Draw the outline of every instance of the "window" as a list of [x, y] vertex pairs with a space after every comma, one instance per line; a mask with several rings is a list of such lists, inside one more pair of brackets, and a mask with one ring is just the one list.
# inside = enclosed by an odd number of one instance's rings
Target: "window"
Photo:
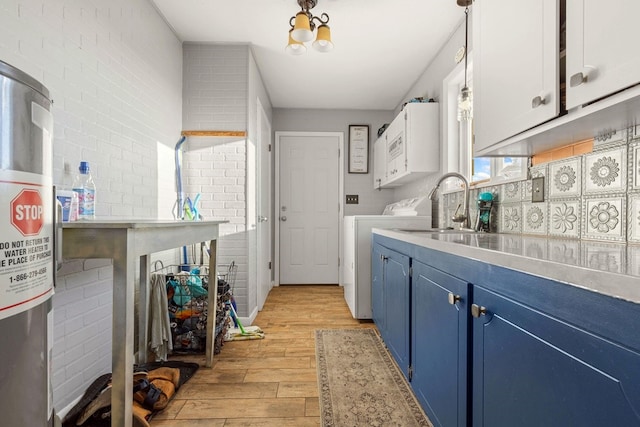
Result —
[[[458, 172], [469, 178], [470, 183], [492, 183], [522, 179], [526, 178], [527, 164], [527, 158], [519, 157], [489, 158], [491, 157], [473, 157], [473, 117], [468, 118], [458, 112], [458, 97], [464, 84], [464, 63], [462, 60], [443, 82], [443, 100], [445, 104], [444, 130], [446, 143], [445, 164], [445, 172]], [[470, 55], [467, 72], [467, 85], [473, 93], [473, 77], [472, 56]], [[445, 189], [454, 189], [449, 187]]]

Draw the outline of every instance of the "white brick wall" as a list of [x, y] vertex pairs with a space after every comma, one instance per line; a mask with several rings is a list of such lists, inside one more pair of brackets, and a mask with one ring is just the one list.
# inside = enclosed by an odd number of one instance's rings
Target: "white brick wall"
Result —
[[234, 260], [238, 268], [234, 290], [240, 316], [246, 312], [247, 264], [246, 219], [245, 186], [246, 167], [245, 152], [245, 141], [222, 138], [190, 138], [185, 148], [183, 167], [183, 178], [185, 194], [193, 200], [196, 194], [201, 193], [199, 212], [206, 219], [226, 220], [230, 223], [220, 225], [220, 238], [218, 242], [218, 262], [225, 265]]
[[[182, 53], [181, 44], [148, 0], [3, 0], [0, 4], [0, 59], [30, 74], [48, 88], [54, 101], [52, 108], [54, 120], [54, 184], [70, 184], [71, 178], [63, 173], [67, 163], [74, 174], [81, 160], [89, 161], [97, 187], [97, 216], [104, 218], [166, 218], [173, 200], [158, 201], [158, 182], [163, 181], [162, 188], [166, 188], [166, 179], [158, 179], [158, 143], [173, 148], [178, 140], [182, 118]], [[112, 266], [109, 260], [77, 260], [65, 263], [54, 298], [54, 353], [53, 366], [54, 406], [59, 411], [82, 394], [88, 384], [100, 374], [111, 371], [111, 332]], [[163, 156], [172, 155], [174, 150], [165, 151]]]
[[[221, 238], [218, 243], [218, 262], [225, 265], [233, 261], [239, 266], [234, 291], [240, 316], [246, 316], [249, 310], [247, 300], [248, 249], [246, 231], [246, 140], [229, 138], [190, 137], [185, 144], [183, 160], [183, 179], [185, 195], [193, 199], [199, 192], [201, 196], [200, 211], [204, 218], [230, 221], [220, 227]], [[183, 128], [187, 130], [247, 130], [248, 74], [249, 47], [245, 45], [213, 44], [194, 44], [186, 43], [183, 48], [184, 56]]]

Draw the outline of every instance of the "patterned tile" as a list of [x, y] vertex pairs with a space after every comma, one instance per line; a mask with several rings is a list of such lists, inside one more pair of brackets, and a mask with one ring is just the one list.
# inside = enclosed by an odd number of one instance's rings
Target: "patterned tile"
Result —
[[556, 198], [579, 197], [581, 194], [581, 185], [582, 179], [581, 160], [580, 156], [567, 160], [549, 163], [549, 176], [548, 193], [550, 198]]
[[547, 176], [547, 163], [539, 165], [533, 166], [530, 167], [530, 177], [533, 178], [543, 176]]
[[526, 202], [522, 204], [523, 213], [522, 230], [524, 234], [547, 234], [547, 203], [536, 203]]
[[613, 147], [623, 145], [627, 143], [629, 132], [627, 129], [618, 130], [612, 129], [606, 129], [594, 136], [593, 147], [593, 152], [607, 150]]
[[629, 146], [629, 188], [635, 190], [640, 190], [640, 141], [634, 143]]
[[626, 195], [616, 197], [605, 197], [585, 198], [583, 201], [581, 238], [587, 239], [600, 240], [623, 241], [626, 239]]
[[523, 192], [523, 201], [531, 201], [532, 197], [532, 188], [533, 188], [531, 179], [522, 182]]
[[561, 237], [580, 238], [580, 224], [581, 204], [579, 199], [573, 199], [575, 200], [553, 201], [549, 201], [549, 235]]
[[584, 156], [584, 176], [583, 190], [584, 194], [624, 192], [626, 191], [627, 178], [626, 171], [628, 159], [627, 160], [626, 146], [623, 146], [609, 150], [590, 153]]
[[582, 245], [581, 252], [584, 266], [589, 268], [606, 271], [614, 273], [622, 273], [626, 271], [625, 259], [626, 250], [625, 245], [615, 244], [609, 244], [603, 243], [596, 245], [592, 244]]
[[523, 219], [522, 210], [522, 203], [512, 203], [510, 204], [500, 204], [498, 211], [499, 216], [498, 221], [498, 232], [503, 233], [522, 233], [522, 223]]
[[522, 181], [516, 181], [504, 184], [500, 186], [500, 192], [501, 196], [500, 201], [506, 203], [518, 202], [522, 200]]
[[580, 265], [580, 241], [576, 240], [549, 240], [549, 247], [548, 251], [550, 260], [554, 262], [571, 265]]
[[634, 243], [640, 243], [640, 193], [633, 193], [628, 196], [628, 215], [627, 219], [628, 233], [628, 241]]

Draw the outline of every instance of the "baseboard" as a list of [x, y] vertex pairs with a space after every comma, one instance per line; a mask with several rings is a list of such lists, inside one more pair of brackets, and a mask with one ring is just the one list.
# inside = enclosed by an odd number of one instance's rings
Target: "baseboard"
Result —
[[248, 317], [239, 317], [240, 322], [244, 325], [252, 325], [254, 320], [256, 319], [258, 312], [257, 306], [250, 314]]

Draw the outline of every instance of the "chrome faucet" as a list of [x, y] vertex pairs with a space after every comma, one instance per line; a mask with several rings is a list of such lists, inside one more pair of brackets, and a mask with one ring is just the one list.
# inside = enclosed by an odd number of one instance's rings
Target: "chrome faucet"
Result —
[[432, 201], [435, 194], [444, 180], [454, 177], [462, 181], [464, 192], [463, 200], [462, 211], [460, 214], [460, 204], [457, 208], [451, 219], [453, 222], [460, 223], [460, 228], [470, 228], [469, 213], [469, 184], [466, 178], [461, 174], [454, 172], [450, 172], [441, 176], [434, 188], [429, 192], [428, 198]]

